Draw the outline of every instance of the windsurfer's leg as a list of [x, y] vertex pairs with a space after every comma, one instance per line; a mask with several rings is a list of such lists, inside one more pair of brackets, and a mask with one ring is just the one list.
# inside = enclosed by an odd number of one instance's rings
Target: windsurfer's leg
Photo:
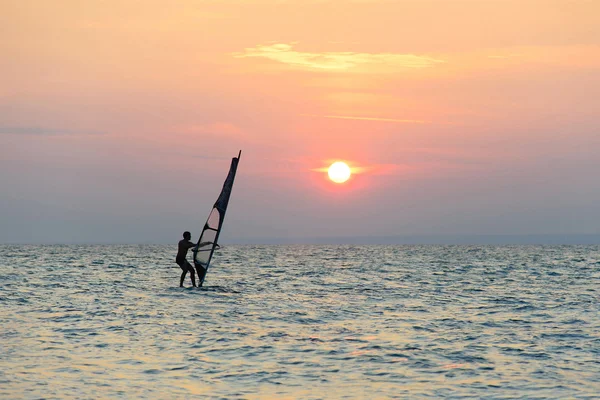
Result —
[[181, 260], [177, 260], [176, 262], [178, 266], [182, 269], [182, 273], [180, 279], [180, 287], [183, 287], [183, 283], [188, 270], [185, 265]]
[[194, 268], [186, 261], [186, 266], [188, 269], [188, 270], [190, 273], [191, 280], [194, 287], [196, 287], [195, 274]]
[[180, 287], [183, 287], [183, 283], [186, 275], [188, 271], [184, 270], [181, 275], [180, 282]]

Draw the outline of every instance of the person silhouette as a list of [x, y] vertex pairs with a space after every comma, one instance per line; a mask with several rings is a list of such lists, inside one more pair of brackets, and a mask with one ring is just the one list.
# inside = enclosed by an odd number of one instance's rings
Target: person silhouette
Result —
[[186, 275], [189, 271], [193, 287], [196, 287], [195, 274], [194, 268], [192, 266], [186, 259], [188, 250], [196, 245], [190, 241], [191, 237], [191, 233], [187, 231], [183, 233], [183, 239], [179, 241], [178, 246], [178, 250], [176, 258], [176, 263], [179, 265], [183, 272], [182, 272], [180, 280], [180, 287], [183, 287], [183, 283]]

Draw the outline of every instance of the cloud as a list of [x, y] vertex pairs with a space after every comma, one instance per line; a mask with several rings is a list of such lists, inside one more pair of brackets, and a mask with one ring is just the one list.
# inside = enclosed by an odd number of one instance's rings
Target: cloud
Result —
[[444, 61], [428, 57], [409, 54], [387, 53], [367, 53], [345, 52], [322, 52], [318, 53], [306, 52], [302, 52], [294, 50], [292, 45], [279, 43], [280, 44], [260, 45], [250, 48], [246, 48], [244, 52], [240, 53], [233, 53], [233, 57], [240, 58], [258, 57], [265, 58], [293, 66], [321, 70], [348, 70], [363, 66], [383, 66], [387, 67], [415, 69], [431, 67], [439, 63], [444, 63]]
[[507, 59], [511, 58], [518, 57], [521, 55], [519, 54], [514, 54], [510, 53], [512, 54], [500, 55], [488, 55], [488, 58], [495, 59]]
[[457, 124], [453, 122], [441, 121], [436, 121], [413, 119], [404, 119], [392, 118], [372, 117], [352, 116], [334, 115], [325, 115], [303, 114], [299, 115], [303, 116], [332, 119], [354, 120], [365, 121], [383, 122], [392, 123], [415, 124], [432, 124], [453, 125]]
[[399, 164], [388, 163], [386, 164], [377, 164], [360, 167], [356, 167], [353, 169], [353, 173], [365, 173], [373, 175], [391, 175], [399, 173], [408, 168], [408, 166]]
[[[229, 160], [234, 156], [219, 156], [203, 155], [199, 155], [195, 154], [193, 155], [186, 155], [186, 157], [190, 157], [195, 159], [210, 160]], [[177, 153], [180, 154], [182, 153]]]
[[[351, 170], [352, 174], [384, 175], [392, 175], [403, 171], [409, 167], [406, 165], [390, 163], [382, 164], [358, 165], [352, 162], [347, 162]], [[309, 169], [314, 172], [327, 172], [329, 168], [329, 165], [321, 167], [315, 168]], [[327, 162], [328, 165], [333, 162], [333, 160]]]
[[210, 135], [232, 137], [245, 137], [246, 135], [242, 129], [233, 124], [225, 122], [214, 123], [199, 125], [195, 124], [185, 125], [179, 125], [174, 127], [173, 131], [186, 134], [191, 134]]
[[76, 130], [68, 129], [62, 129], [42, 127], [4, 127], [0, 126], [0, 134], [28, 135], [39, 136], [46, 136], [69, 135], [99, 135], [104, 134], [107, 132], [97, 131]]
[[305, 114], [301, 114], [301, 116], [306, 116], [322, 118], [335, 119], [355, 120], [370, 121], [387, 122], [406, 123], [421, 124], [425, 124], [434, 123], [431, 121], [424, 120], [406, 119], [385, 118], [373, 117], [348, 116], [330, 115], [322, 115]]

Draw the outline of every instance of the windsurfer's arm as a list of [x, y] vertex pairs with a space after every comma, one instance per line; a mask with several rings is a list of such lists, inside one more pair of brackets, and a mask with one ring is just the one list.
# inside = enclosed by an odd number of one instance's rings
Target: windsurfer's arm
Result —
[[[213, 244], [214, 243], [209, 241], [207, 242], [201, 242], [199, 245], [199, 247], [205, 246]], [[220, 248], [220, 245], [216, 244], [215, 245], [216, 248]]]

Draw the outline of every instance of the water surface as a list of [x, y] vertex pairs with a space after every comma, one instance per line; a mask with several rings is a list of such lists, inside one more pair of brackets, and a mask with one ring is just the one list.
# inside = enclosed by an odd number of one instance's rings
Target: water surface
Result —
[[180, 270], [174, 262], [175, 246], [0, 246], [0, 398], [135, 398], [300, 398], [304, 399], [371, 398], [568, 398], [593, 399], [600, 393], [600, 246], [471, 247], [467, 246], [226, 246], [220, 251], [202, 289], [178, 288]]

